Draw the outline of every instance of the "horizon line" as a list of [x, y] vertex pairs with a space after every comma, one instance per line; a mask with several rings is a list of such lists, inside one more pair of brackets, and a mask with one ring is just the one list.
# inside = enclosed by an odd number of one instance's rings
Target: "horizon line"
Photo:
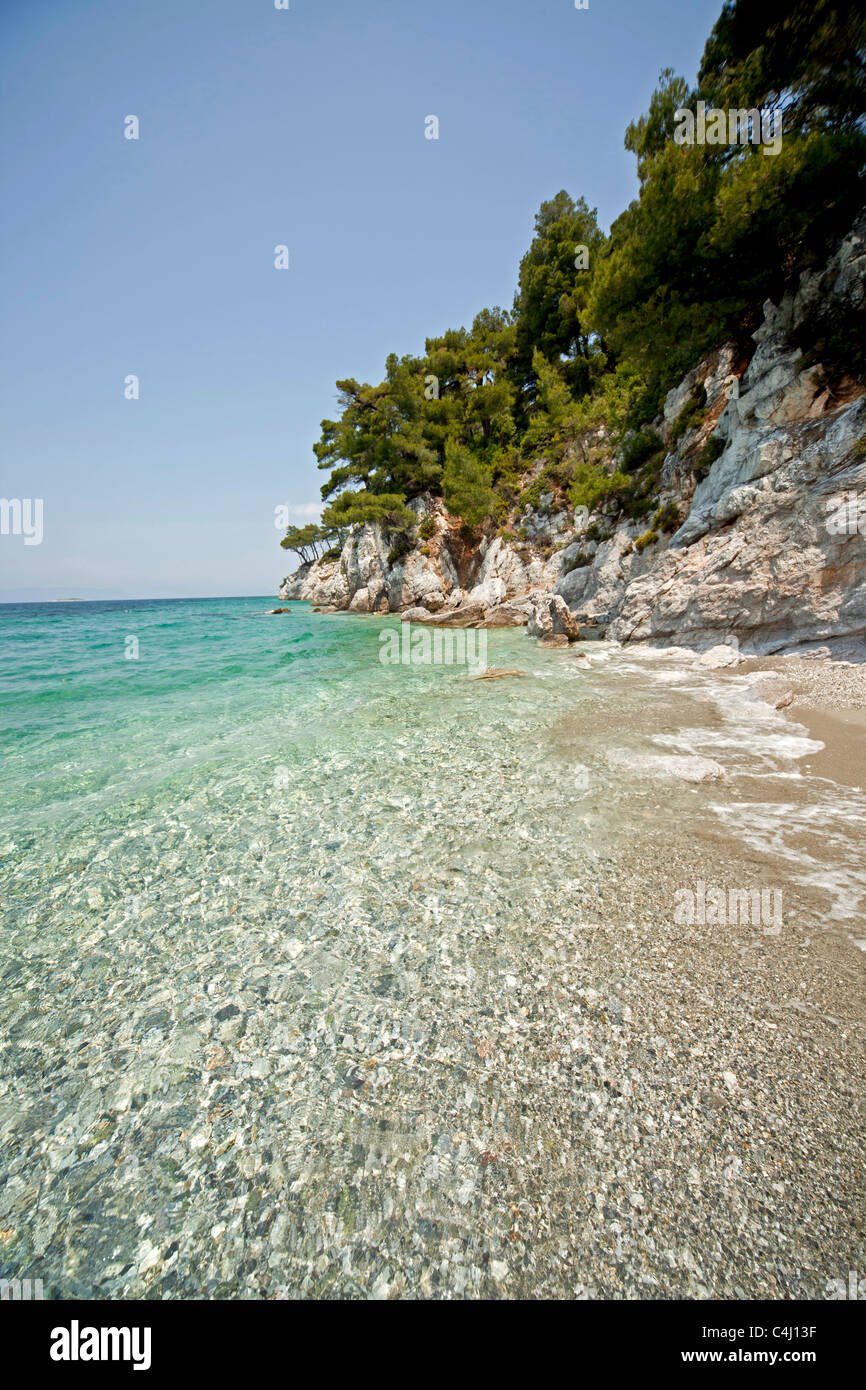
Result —
[[201, 596], [189, 595], [161, 596], [137, 596], [121, 595], [98, 598], [79, 598], [72, 596], [64, 598], [46, 599], [0, 599], [0, 606], [22, 606], [26, 605], [113, 602], [147, 602], [216, 601], [231, 599], [267, 599], [279, 597], [275, 594], [230, 594]]

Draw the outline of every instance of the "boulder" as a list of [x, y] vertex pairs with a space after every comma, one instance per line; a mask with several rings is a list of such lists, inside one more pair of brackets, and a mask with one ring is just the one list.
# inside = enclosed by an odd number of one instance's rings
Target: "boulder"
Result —
[[703, 652], [699, 658], [700, 665], [712, 670], [735, 666], [741, 661], [739, 650], [734, 646], [729, 644], [719, 644]]
[[458, 607], [444, 607], [436, 612], [430, 612], [427, 608], [417, 605], [401, 613], [401, 620], [425, 625], [454, 628], [485, 627], [485, 608], [482, 604], [466, 602]]
[[752, 679], [750, 687], [744, 694], [743, 698], [749, 701], [756, 701], [768, 704], [776, 709], [786, 708], [793, 702], [794, 692], [790, 685], [782, 676], [771, 673], [759, 673], [756, 678]]
[[617, 768], [628, 768], [637, 775], [664, 778], [671, 777], [691, 783], [701, 783], [725, 779], [726, 775], [723, 767], [713, 760], [695, 755], [655, 754], [638, 754], [626, 749], [612, 749], [607, 754], [607, 763]]
[[424, 621], [429, 625], [453, 628], [479, 628], [485, 626], [485, 614], [487, 610], [482, 604], [468, 601], [456, 608], [444, 608], [436, 613], [431, 613], [424, 610], [425, 617], [416, 621]]
[[492, 628], [507, 627], [524, 627], [527, 621], [527, 613], [523, 608], [512, 604], [506, 603], [486, 610], [484, 617], [484, 626]]
[[501, 577], [489, 575], [482, 581], [478, 583], [470, 590], [466, 600], [467, 604], [478, 604], [485, 608], [496, 607], [504, 601], [507, 591], [505, 582]]
[[529, 635], [544, 639], [563, 637], [569, 642], [579, 640], [580, 636], [580, 626], [564, 599], [560, 594], [540, 594], [532, 597], [527, 627]]
[[365, 587], [357, 590], [350, 601], [349, 607], [349, 611], [355, 613], [369, 613], [371, 610], [369, 590]]
[[298, 593], [293, 596], [321, 605], [331, 605], [338, 608], [347, 607], [351, 596], [348, 581], [339, 561], [318, 561], [309, 568]]

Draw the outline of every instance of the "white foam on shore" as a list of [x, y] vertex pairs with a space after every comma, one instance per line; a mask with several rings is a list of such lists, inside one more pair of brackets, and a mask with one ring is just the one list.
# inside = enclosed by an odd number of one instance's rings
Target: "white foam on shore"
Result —
[[[866, 827], [866, 797], [842, 796], [829, 801], [804, 805], [795, 803], [714, 803], [712, 808], [724, 825], [753, 849], [782, 858], [792, 866], [792, 876], [796, 882], [828, 892], [832, 900], [829, 915], [833, 920], [850, 921], [861, 915], [861, 904], [866, 902], [866, 870], [863, 866], [860, 847]], [[803, 846], [803, 839], [810, 836], [816, 839], [816, 853], [811, 853]], [[800, 841], [795, 845], [788, 842], [795, 838]]]
[[[729, 834], [751, 849], [784, 861], [794, 882], [828, 895], [828, 919], [860, 929], [866, 897], [866, 870], [863, 866], [862, 844], [866, 827], [866, 795], [800, 767], [801, 762], [824, 749], [824, 742], [811, 737], [808, 729], [771, 704], [748, 697], [756, 676], [713, 671], [696, 666], [694, 653], [679, 650], [631, 649], [626, 659], [614, 660], [608, 671], [651, 685], [654, 700], [664, 698], [659, 687], [668, 687], [678, 700], [694, 698], [687, 723], [683, 722], [684, 704], [671, 705], [671, 730], [640, 736], [640, 719], [634, 720], [632, 747], [636, 771], [650, 744], [676, 754], [712, 759], [724, 767], [728, 779], [751, 785], [761, 778], [771, 795], [757, 802], [724, 800], [716, 781], [712, 801], [703, 803]], [[771, 784], [784, 781], [797, 788], [798, 800], [772, 799]], [[699, 706], [709, 703], [722, 723], [700, 724]]]
[[809, 737], [805, 729], [800, 733], [783, 730], [764, 729], [753, 731], [729, 728], [721, 729], [693, 727], [670, 734], [653, 736], [653, 742], [678, 752], [721, 758], [726, 754], [729, 763], [739, 771], [754, 772], [756, 760], [762, 771], [788, 772], [790, 763], [821, 751], [826, 745]]

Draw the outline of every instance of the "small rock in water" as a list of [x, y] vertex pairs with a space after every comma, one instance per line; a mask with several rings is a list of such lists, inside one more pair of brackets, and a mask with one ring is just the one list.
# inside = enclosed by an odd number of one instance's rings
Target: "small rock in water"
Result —
[[515, 668], [488, 668], [488, 669], [471, 678], [477, 680], [485, 680], [498, 679], [508, 677], [521, 677], [526, 675], [525, 671]]
[[698, 660], [700, 664], [709, 669], [718, 669], [737, 665], [741, 659], [739, 651], [730, 644], [719, 644], [702, 653]]
[[794, 693], [790, 685], [784, 678], [768, 673], [760, 673], [757, 679], [752, 683], [750, 688], [745, 694], [744, 698], [749, 701], [758, 701], [768, 704], [777, 709], [785, 708], [793, 702]]
[[694, 755], [637, 754], [627, 749], [613, 749], [608, 752], [607, 761], [614, 767], [628, 767], [636, 773], [651, 776], [672, 776], [691, 783], [700, 783], [717, 780], [724, 780], [726, 776], [724, 768], [712, 759]]

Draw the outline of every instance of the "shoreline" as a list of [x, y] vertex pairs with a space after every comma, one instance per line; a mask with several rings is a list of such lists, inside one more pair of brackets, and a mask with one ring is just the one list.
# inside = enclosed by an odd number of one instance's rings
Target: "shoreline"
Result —
[[[794, 699], [784, 708], [787, 715], [805, 725], [811, 737], [825, 745], [823, 749], [804, 760], [803, 771], [858, 790], [866, 787], [866, 654], [861, 661], [838, 660], [829, 655], [807, 657], [758, 655], [745, 657], [736, 665], [729, 668], [732, 674], [743, 675], [762, 672], [783, 677], [791, 687]], [[384, 619], [393, 617], [405, 622], [409, 613], [416, 614], [415, 608], [393, 613], [367, 613], [329, 606], [313, 606], [309, 600], [293, 599], [293, 603], [308, 603], [311, 611], [324, 616], [341, 612], [351, 617]], [[469, 623], [442, 620], [439, 614], [430, 613], [421, 625], [442, 630], [464, 627], [474, 630], [497, 631], [503, 624], [475, 620]], [[589, 629], [593, 636], [582, 634], [577, 641], [560, 638], [537, 641], [541, 648], [580, 649], [584, 644], [599, 641], [597, 630]], [[623, 651], [643, 649], [677, 651], [699, 659], [701, 652], [672, 643], [660, 649], [644, 641], [631, 644], [618, 644]], [[507, 599], [502, 607], [510, 606]]]
[[826, 745], [821, 751], [803, 759], [803, 770], [854, 789], [866, 789], [866, 664], [821, 658], [780, 657], [776, 658], [748, 658], [733, 670], [744, 675], [751, 671], [766, 671], [783, 676], [793, 689], [794, 699], [783, 712], [807, 727], [810, 736]]

